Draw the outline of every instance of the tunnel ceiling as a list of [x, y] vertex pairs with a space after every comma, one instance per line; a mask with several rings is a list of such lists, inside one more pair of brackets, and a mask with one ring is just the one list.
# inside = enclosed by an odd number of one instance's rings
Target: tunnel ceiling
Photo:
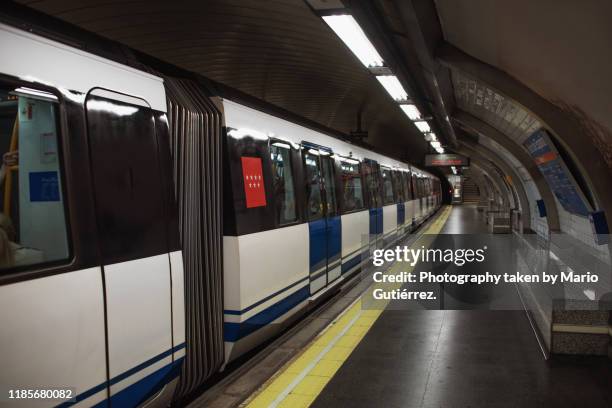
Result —
[[347, 133], [357, 128], [357, 112], [362, 111], [363, 128], [369, 131], [367, 142], [385, 152], [420, 163], [427, 146], [421, 135], [373, 77], [324, 23], [302, 0], [240, 0], [184, 1], [151, 0], [145, 1], [91, 0], [20, 0], [22, 4], [191, 71], [198, 73], [336, 130]]
[[[550, 0], [517, 0], [513, 1], [489, 0], [458, 1], [454, 0], [435, 0], [437, 10], [445, 40], [472, 56], [507, 73], [582, 122], [602, 141], [600, 147], [608, 157], [612, 151], [612, 82], [608, 79], [612, 68], [612, 55], [609, 51], [612, 37], [612, 3], [608, 0], [566, 1]], [[490, 112], [484, 112], [487, 118], [491, 119]], [[455, 75], [454, 84], [458, 83]], [[519, 110], [516, 115], [523, 114]]]

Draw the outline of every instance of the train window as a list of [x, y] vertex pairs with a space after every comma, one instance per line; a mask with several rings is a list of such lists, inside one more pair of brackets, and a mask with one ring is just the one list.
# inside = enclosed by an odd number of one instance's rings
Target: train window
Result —
[[391, 176], [391, 170], [386, 168], [381, 168], [382, 179], [383, 187], [383, 205], [387, 205], [395, 203], [393, 187], [393, 184]]
[[92, 171], [101, 254], [105, 264], [113, 263], [156, 255], [167, 252], [166, 227], [160, 179], [161, 173], [159, 164], [157, 140], [154, 125], [153, 111], [141, 101], [135, 98], [132, 104], [96, 95], [95, 90], [87, 97], [86, 106]]
[[305, 172], [307, 188], [307, 211], [309, 220], [315, 220], [323, 216], [323, 208], [322, 193], [319, 166], [319, 156], [317, 151], [316, 153], [311, 149], [304, 151], [304, 156]]
[[335, 184], [334, 179], [334, 175], [333, 162], [329, 156], [322, 156], [321, 161], [323, 168], [323, 174], [326, 197], [327, 209], [326, 216], [333, 216], [337, 215], [337, 205]]
[[276, 218], [279, 225], [287, 224], [296, 221], [297, 217], [295, 202], [295, 195], [293, 175], [291, 163], [291, 149], [290, 145], [279, 142], [273, 142], [270, 147], [273, 179], [273, 191], [275, 203], [276, 214]]
[[364, 200], [360, 170], [360, 165], [358, 161], [353, 159], [342, 159], [341, 163], [343, 191], [344, 211], [347, 212], [358, 210], [364, 208]]
[[0, 271], [63, 260], [69, 258], [69, 246], [66, 222], [64, 197], [62, 191], [62, 176], [58, 143], [58, 100], [54, 95], [29, 88], [0, 86], [0, 152], [2, 159], [0, 170], [0, 191], [2, 210], [0, 214]]
[[371, 208], [377, 208], [382, 206], [382, 200], [380, 196], [379, 185], [380, 185], [379, 176], [376, 166], [376, 162], [366, 161], [362, 164], [362, 169], [364, 173], [365, 184], [366, 186], [369, 200], [369, 204]]

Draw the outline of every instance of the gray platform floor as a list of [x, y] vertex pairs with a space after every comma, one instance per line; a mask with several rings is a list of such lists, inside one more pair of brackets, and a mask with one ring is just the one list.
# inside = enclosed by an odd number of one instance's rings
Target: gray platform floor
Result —
[[[315, 401], [312, 407], [437, 407], [612, 407], [612, 363], [604, 358], [581, 358], [553, 356], [550, 360], [545, 360], [525, 313], [521, 311], [456, 310], [409, 311], [385, 310], [377, 321]], [[477, 213], [474, 206], [455, 206], [442, 233], [486, 233], [484, 217]]]

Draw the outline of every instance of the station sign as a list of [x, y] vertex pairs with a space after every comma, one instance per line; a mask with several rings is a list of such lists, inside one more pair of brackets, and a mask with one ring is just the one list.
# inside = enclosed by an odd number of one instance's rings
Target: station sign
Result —
[[425, 157], [425, 166], [435, 167], [448, 166], [469, 166], [470, 162], [469, 158], [465, 156], [457, 154], [427, 154]]

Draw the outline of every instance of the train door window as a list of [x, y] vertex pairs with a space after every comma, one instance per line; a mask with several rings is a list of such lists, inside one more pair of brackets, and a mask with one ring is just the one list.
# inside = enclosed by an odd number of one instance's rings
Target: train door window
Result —
[[326, 193], [326, 201], [327, 205], [326, 216], [333, 216], [337, 215], [337, 206], [334, 171], [334, 167], [332, 159], [329, 155], [320, 156], [321, 160], [325, 191]]
[[58, 98], [53, 94], [29, 88], [0, 85], [0, 156], [2, 160], [0, 168], [0, 192], [2, 209], [0, 213], [0, 273], [17, 267], [30, 269], [35, 265], [68, 259], [70, 250], [66, 222], [65, 203], [58, 138]]
[[381, 171], [383, 187], [383, 205], [387, 205], [395, 203], [391, 170], [387, 168], [381, 167]]
[[309, 220], [315, 220], [323, 216], [323, 203], [321, 191], [321, 181], [319, 169], [319, 152], [312, 149], [304, 150], [304, 157], [305, 173], [307, 189], [307, 211]]
[[291, 145], [281, 142], [272, 142], [270, 149], [272, 167], [273, 183], [273, 192], [275, 203], [276, 218], [278, 225], [288, 224], [296, 221], [297, 219], [295, 195], [293, 175], [291, 161]]
[[124, 102], [114, 99], [114, 93], [99, 90], [95, 90], [87, 97], [86, 106], [91, 159], [101, 252], [105, 264], [157, 255], [167, 251], [164, 214], [160, 179], [161, 179], [153, 114], [152, 110], [139, 99], [126, 97], [131, 102]]
[[366, 161], [362, 165], [364, 175], [365, 183], [369, 200], [369, 204], [371, 208], [377, 208], [382, 206], [382, 200], [380, 196], [379, 186], [380, 184], [378, 170], [376, 164], [371, 162]]
[[414, 199], [412, 190], [411, 185], [411, 177], [409, 172], [402, 172], [402, 176], [405, 190], [405, 197], [406, 201], [410, 201], [410, 200]]
[[364, 208], [364, 196], [363, 192], [359, 161], [352, 159], [341, 159], [342, 181], [344, 212], [349, 212], [359, 210]]
[[402, 172], [398, 170], [394, 170], [392, 173], [394, 182], [395, 189], [397, 193], [397, 202], [405, 202], [404, 198], [405, 196], [404, 192], [404, 188], [402, 176]]

